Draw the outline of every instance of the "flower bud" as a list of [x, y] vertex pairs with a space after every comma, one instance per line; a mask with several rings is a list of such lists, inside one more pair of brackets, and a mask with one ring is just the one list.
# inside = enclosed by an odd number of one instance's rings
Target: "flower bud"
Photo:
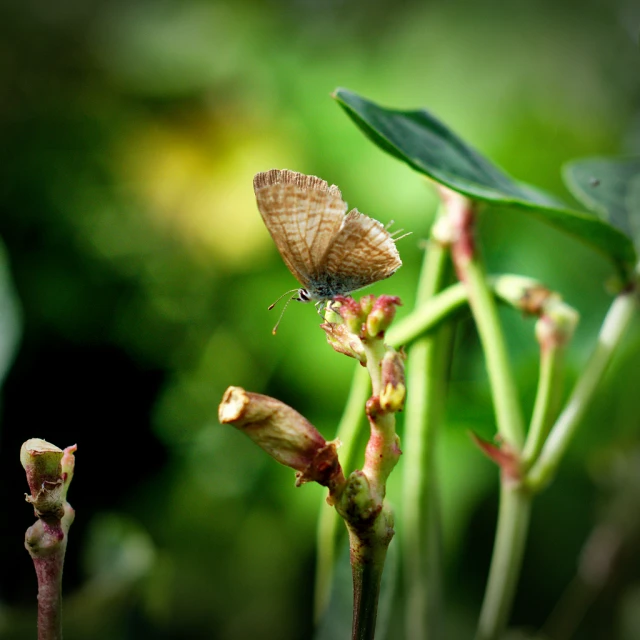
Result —
[[543, 313], [536, 323], [536, 338], [542, 347], [561, 347], [571, 340], [576, 327], [579, 321], [579, 316], [578, 312], [568, 305], [558, 296], [554, 296], [547, 301], [544, 306]]
[[548, 288], [531, 278], [521, 276], [509, 275], [504, 275], [495, 279], [494, 285], [496, 294], [512, 306], [528, 315], [540, 316], [543, 311], [544, 305], [551, 296], [557, 296], [557, 294], [553, 294]]
[[380, 512], [382, 508], [382, 502], [376, 499], [372, 492], [369, 480], [362, 470], [355, 470], [347, 477], [345, 488], [337, 505], [338, 510], [348, 523], [356, 529], [363, 526], [372, 521]]
[[349, 331], [353, 334], [360, 335], [362, 330], [362, 326], [366, 318], [366, 314], [363, 313], [361, 305], [352, 298], [343, 296], [338, 296], [334, 300], [340, 303], [340, 306], [338, 312], [343, 319]]
[[362, 343], [358, 335], [351, 332], [345, 324], [325, 323], [319, 326], [326, 332], [328, 342], [336, 352], [352, 357], [358, 360], [362, 363], [366, 363], [366, 357]]
[[64, 495], [65, 499], [71, 481], [73, 477], [75, 466], [75, 458], [74, 454], [77, 450], [77, 445], [72, 445], [64, 449], [61, 461], [61, 469], [64, 486]]
[[287, 405], [273, 398], [260, 394], [248, 392], [239, 387], [232, 386], [227, 389], [219, 406], [219, 419], [221, 423], [233, 425], [244, 433], [273, 458], [280, 463], [296, 470], [297, 486], [309, 481], [314, 481], [329, 488], [344, 479], [337, 455], [336, 442], [327, 442], [319, 432], [303, 416]]
[[389, 326], [395, 317], [396, 307], [402, 304], [399, 297], [383, 295], [378, 297], [366, 319], [366, 334], [371, 337], [376, 337], [383, 333]]
[[363, 317], [366, 317], [370, 313], [373, 308], [376, 301], [376, 297], [372, 294], [367, 295], [362, 297], [359, 302], [361, 310]]
[[388, 349], [382, 360], [381, 367], [381, 384], [382, 390], [379, 397], [380, 409], [385, 412], [395, 412], [403, 410], [406, 391], [404, 367], [404, 355], [392, 349]]
[[60, 448], [42, 439], [34, 438], [25, 442], [21, 447], [20, 458], [21, 463], [26, 472], [27, 479], [30, 489], [31, 495], [26, 497], [27, 502], [32, 503], [37, 518], [52, 519], [60, 519], [64, 513], [64, 505], [66, 491], [61, 464], [64, 454]]

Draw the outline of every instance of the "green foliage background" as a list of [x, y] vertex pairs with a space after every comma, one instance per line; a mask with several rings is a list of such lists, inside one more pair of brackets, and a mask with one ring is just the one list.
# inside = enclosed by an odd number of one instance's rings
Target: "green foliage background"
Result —
[[[292, 305], [274, 339], [268, 303], [296, 284], [281, 262], [256, 210], [251, 184], [254, 173], [274, 167], [314, 174], [339, 185], [350, 206], [412, 232], [399, 246], [405, 265], [393, 278], [370, 289], [413, 300], [421, 253], [437, 200], [424, 179], [371, 145], [328, 95], [337, 86], [347, 87], [384, 105], [404, 108], [427, 107], [473, 145], [514, 176], [571, 200], [561, 181], [561, 163], [580, 156], [637, 153], [640, 147], [638, 100], [638, 6], [627, 0], [406, 3], [218, 0], [42, 2], [31, 0], [0, 7], [0, 136], [3, 148], [0, 230], [23, 321], [21, 346], [4, 385], [0, 448], [3, 515], [0, 520], [0, 637], [18, 640], [34, 635], [35, 578], [21, 540], [31, 520], [17, 451], [24, 440], [40, 436], [60, 446], [78, 443], [76, 476], [69, 497], [77, 512], [68, 554], [65, 612], [67, 638], [298, 639], [311, 637], [315, 518], [324, 493], [315, 486], [293, 487], [293, 473], [272, 463], [243, 436], [217, 423], [217, 404], [229, 383], [274, 395], [303, 413], [329, 438], [336, 428], [354, 365], [328, 348], [313, 309]], [[513, 623], [540, 628], [575, 575], [579, 554], [591, 531], [627, 496], [621, 519], [628, 524], [640, 480], [627, 473], [639, 444], [638, 331], [630, 336], [555, 485], [538, 499]], [[450, 638], [469, 638], [479, 609], [491, 548], [496, 507], [497, 472], [472, 446], [465, 432], [495, 433], [486, 377], [471, 320], [460, 323], [442, 460]], [[603, 283], [614, 273], [606, 259], [572, 239], [516, 212], [487, 210], [480, 231], [489, 271], [514, 271], [541, 279], [580, 311], [582, 320], [567, 362], [573, 373], [581, 368], [610, 299]], [[640, 572], [637, 534], [626, 564], [605, 586], [580, 629], [580, 638], [632, 638], [640, 636]], [[538, 370], [532, 322], [503, 313], [524, 403], [530, 408]], [[16, 333], [4, 314], [1, 331]], [[391, 484], [396, 498], [400, 469]]]

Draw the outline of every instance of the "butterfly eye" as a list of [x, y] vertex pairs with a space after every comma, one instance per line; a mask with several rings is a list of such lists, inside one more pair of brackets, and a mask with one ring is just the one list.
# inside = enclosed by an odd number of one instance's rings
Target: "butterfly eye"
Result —
[[306, 289], [302, 288], [298, 290], [298, 301], [306, 303], [310, 301], [311, 300], [311, 296], [309, 294]]

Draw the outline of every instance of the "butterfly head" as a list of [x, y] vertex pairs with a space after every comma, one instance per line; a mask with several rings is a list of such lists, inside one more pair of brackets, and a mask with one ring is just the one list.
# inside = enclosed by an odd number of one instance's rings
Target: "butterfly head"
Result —
[[313, 300], [313, 299], [312, 295], [308, 292], [308, 290], [304, 288], [301, 288], [297, 290], [297, 296], [296, 300], [300, 302], [307, 303]]

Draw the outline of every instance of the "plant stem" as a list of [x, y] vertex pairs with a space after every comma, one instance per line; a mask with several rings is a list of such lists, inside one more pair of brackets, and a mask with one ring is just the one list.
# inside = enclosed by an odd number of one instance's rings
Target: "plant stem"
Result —
[[[504, 448], [514, 454], [520, 451], [524, 443], [524, 422], [494, 297], [489, 287], [474, 233], [476, 213], [474, 204], [465, 197], [442, 187], [440, 191], [445, 206], [454, 241], [452, 245], [452, 257], [459, 279], [467, 285], [469, 302], [476, 324], [486, 361], [498, 431]], [[496, 535], [488, 581], [478, 627], [478, 640], [497, 640], [506, 627], [520, 569], [530, 516], [531, 498], [523, 493], [519, 483], [512, 482], [505, 471], [501, 478], [500, 504]]]
[[354, 592], [354, 609], [352, 635], [352, 640], [374, 640], [375, 634], [379, 593], [387, 550], [393, 533], [393, 520], [389, 511], [385, 509], [379, 515], [373, 528], [367, 532], [359, 531], [348, 524], [349, 531]]
[[[405, 584], [405, 638], [412, 640], [424, 640], [438, 638], [442, 633], [442, 587], [440, 502], [435, 461], [437, 437], [444, 413], [446, 378], [451, 331], [449, 327], [441, 327], [437, 332], [415, 342], [409, 351], [407, 380], [408, 394], [404, 425], [403, 526], [402, 532]], [[432, 242], [425, 255], [416, 303], [420, 305], [433, 298], [446, 278], [447, 253], [440, 244]]]
[[[367, 369], [371, 379], [372, 397], [366, 402], [366, 411], [370, 427], [370, 436], [366, 447], [364, 464], [361, 471], [355, 470], [349, 477], [340, 502], [335, 507], [345, 520], [349, 533], [350, 551], [353, 579], [354, 601], [352, 640], [374, 640], [380, 585], [388, 546], [394, 534], [392, 513], [385, 500], [387, 478], [400, 459], [401, 452], [395, 426], [395, 411], [400, 410], [404, 398], [400, 398], [398, 406], [382, 404], [383, 391], [387, 395], [387, 388], [395, 386], [397, 392], [404, 391], [404, 379], [402, 361], [391, 349], [391, 360], [386, 360], [387, 350], [381, 335], [361, 335], [366, 361]], [[383, 372], [383, 359], [387, 365]], [[389, 392], [393, 399], [393, 388]]]
[[556, 414], [557, 404], [561, 389], [564, 370], [562, 364], [564, 348], [556, 346], [548, 348], [542, 348], [540, 356], [540, 371], [533, 413], [530, 426], [522, 455], [522, 462], [524, 470], [530, 468], [537, 458], [543, 446]]
[[[406, 345], [435, 330], [442, 324], [447, 321], [469, 301], [469, 294], [467, 286], [462, 281], [449, 286], [416, 306], [414, 310], [391, 327], [386, 336], [386, 342], [395, 348]], [[523, 311], [523, 298], [512, 293], [520, 288], [524, 297], [528, 287], [534, 286], [535, 282], [531, 278], [507, 274], [486, 277], [486, 285], [490, 290], [491, 294], [503, 302], [519, 311]], [[433, 253], [434, 249], [430, 248], [429, 252]]]
[[474, 233], [476, 214], [474, 203], [460, 194], [441, 186], [440, 192], [453, 239], [452, 248], [452, 258], [460, 281], [467, 286], [469, 301], [485, 356], [495, 411], [498, 431], [504, 443], [509, 445], [513, 450], [520, 451], [524, 442], [524, 423], [517, 392], [508, 358], [504, 337], [499, 319], [494, 296], [488, 284]]
[[38, 581], [38, 640], [62, 640], [62, 578], [69, 528], [74, 518], [74, 510], [65, 502], [64, 509], [64, 514], [61, 519], [48, 522], [42, 518], [37, 520], [35, 524], [27, 529], [25, 540], [25, 545], [32, 558]]
[[468, 302], [468, 292], [463, 283], [457, 283], [448, 287], [441, 292], [425, 300], [418, 300], [415, 310], [394, 324], [387, 333], [386, 340], [389, 344], [395, 347], [407, 344], [433, 330], [446, 321], [457, 311]]
[[504, 442], [519, 451], [524, 443], [524, 423], [517, 393], [509, 361], [504, 337], [501, 326], [493, 293], [488, 286], [483, 268], [476, 254], [475, 258], [467, 263], [464, 268], [464, 280], [468, 289], [469, 301], [479, 334], [486, 360], [498, 431]]
[[362, 341], [366, 357], [366, 366], [371, 380], [372, 396], [379, 396], [381, 392], [381, 363], [385, 353], [385, 346], [383, 340], [379, 339], [366, 339]]
[[[323, 498], [320, 510], [317, 533], [317, 548], [314, 613], [316, 624], [320, 619], [328, 604], [331, 590], [336, 554], [337, 535], [342, 526], [341, 519], [334, 508], [330, 507]], [[370, 387], [370, 381], [366, 370], [358, 364], [355, 370], [349, 395], [342, 417], [337, 430], [336, 437], [341, 443], [339, 454], [342, 466], [348, 474], [348, 470], [352, 468], [356, 442], [359, 429], [363, 423], [363, 408], [369, 395]]]
[[564, 409], [553, 427], [538, 459], [527, 476], [527, 485], [537, 492], [551, 480], [579, 425], [586, 411], [598, 385], [601, 381], [615, 351], [638, 308], [638, 300], [636, 290], [618, 295], [610, 307], [599, 334], [597, 344]]
[[38, 582], [38, 640], [62, 640], [62, 575], [69, 530], [76, 513], [66, 500], [67, 492], [74, 473], [76, 444], [62, 449], [42, 439], [32, 438], [23, 443], [20, 452], [20, 461], [25, 471], [31, 494], [25, 498], [33, 507], [37, 520], [25, 533], [25, 547], [33, 560]]
[[501, 485], [499, 514], [490, 571], [477, 632], [476, 640], [497, 640], [501, 638], [508, 620], [520, 572], [531, 512], [531, 497], [520, 485], [503, 481]]

